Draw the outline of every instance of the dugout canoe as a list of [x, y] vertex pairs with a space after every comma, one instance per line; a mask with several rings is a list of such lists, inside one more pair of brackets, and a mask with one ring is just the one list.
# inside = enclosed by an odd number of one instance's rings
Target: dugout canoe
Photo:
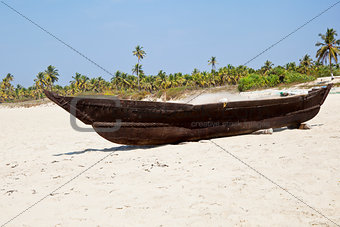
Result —
[[77, 97], [61, 96], [53, 92], [45, 90], [46, 96], [51, 100], [87, 125], [91, 125], [98, 134], [109, 141], [120, 144], [133, 145], [149, 145], [172, 144], [187, 141], [193, 141], [245, 134], [251, 133], [261, 129], [287, 127], [297, 127], [302, 123], [311, 119], [317, 115], [333, 84], [321, 88], [309, 90], [308, 94], [268, 99], [240, 101], [234, 101], [223, 103], [218, 103], [198, 105], [176, 103], [144, 101], [123, 100], [107, 97], [103, 98], [89, 97]]

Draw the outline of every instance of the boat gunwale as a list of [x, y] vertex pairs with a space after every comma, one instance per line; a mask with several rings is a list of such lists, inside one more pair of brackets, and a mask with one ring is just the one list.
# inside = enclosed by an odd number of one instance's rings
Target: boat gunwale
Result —
[[[332, 86], [330, 85], [316, 89], [311, 90], [306, 94], [300, 94], [282, 97], [268, 97], [264, 99], [239, 100], [235, 101], [219, 102], [200, 104], [177, 103], [173, 102], [142, 101], [123, 99], [115, 99], [119, 101], [120, 101], [120, 106], [117, 106], [116, 103], [112, 103], [113, 99], [108, 99], [111, 97], [116, 97], [114, 96], [106, 96], [107, 98], [101, 98], [85, 96], [86, 97], [78, 96], [65, 96], [59, 95], [55, 92], [45, 91], [45, 93], [50, 94], [46, 96], [52, 96], [54, 100], [57, 104], [61, 104], [58, 99], [59, 98], [63, 99], [70, 104], [70, 99], [77, 98], [81, 99], [81, 101], [78, 101], [77, 105], [105, 107], [110, 108], [114, 107], [119, 108], [129, 108], [133, 109], [148, 108], [165, 108], [165, 110], [169, 110], [180, 111], [180, 109], [171, 109], [176, 107], [186, 107], [181, 111], [188, 111], [199, 108], [206, 108], [218, 106], [222, 105], [226, 108], [239, 108], [259, 106], [269, 106], [277, 104], [277, 100], [281, 102], [278, 104], [286, 104], [291, 102], [289, 101], [304, 101], [302, 100], [294, 100], [303, 97], [304, 100], [309, 97], [314, 97], [318, 95], [323, 91], [326, 91], [324, 95], [327, 96], [328, 93]], [[170, 109], [166, 109], [168, 107], [173, 107]], [[101, 103], [95, 102], [97, 101], [101, 101]]]
[[[130, 103], [135, 102], [140, 103], [157, 104], [185, 106], [190, 106], [195, 107], [213, 105], [220, 105], [226, 103], [228, 104], [233, 103], [241, 103], [256, 102], [260, 102], [264, 101], [264, 102], [268, 101], [268, 102], [273, 100], [277, 101], [278, 100], [283, 100], [294, 99], [300, 97], [309, 96], [315, 94], [301, 94], [297, 95], [294, 95], [286, 97], [277, 97], [262, 99], [241, 100], [225, 102], [219, 102], [200, 104], [188, 104], [184, 103], [166, 102], [145, 101], [141, 101], [122, 99], [118, 99], [119, 101], [124, 102], [128, 102]], [[93, 100], [100, 101], [98, 100], [103, 101], [109, 102], [107, 101], [111, 101], [114, 99], [109, 99], [91, 98], [87, 97], [85, 98], [81, 98], [81, 96], [63, 96], [57, 95], [57, 97], [66, 98], [70, 98], [70, 99], [78, 97], [80, 98], [78, 99], [82, 99], [81, 105], [92, 105], [105, 106], [109, 104], [116, 105], [113, 103], [84, 103], [84, 101], [95, 101]]]

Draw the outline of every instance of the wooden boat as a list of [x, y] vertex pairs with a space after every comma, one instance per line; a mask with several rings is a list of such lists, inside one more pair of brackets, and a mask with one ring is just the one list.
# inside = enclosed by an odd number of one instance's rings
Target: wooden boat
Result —
[[312, 89], [308, 94], [269, 99], [245, 101], [239, 101], [198, 105], [175, 103], [143, 101], [121, 100], [114, 100], [103, 98], [77, 98], [77, 102], [72, 103], [75, 97], [70, 97], [60, 96], [53, 92], [45, 91], [47, 97], [87, 125], [91, 125], [98, 134], [108, 140], [115, 143], [133, 145], [156, 145], [198, 140], [252, 133], [257, 130], [271, 128], [278, 128], [286, 126], [293, 127], [297, 127], [302, 123], [312, 119], [318, 113], [332, 86], [331, 84], [328, 86], [316, 89]]

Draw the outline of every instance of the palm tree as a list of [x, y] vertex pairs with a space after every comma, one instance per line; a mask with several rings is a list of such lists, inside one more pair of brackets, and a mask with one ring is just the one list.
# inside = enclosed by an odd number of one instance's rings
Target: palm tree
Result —
[[268, 60], [263, 64], [265, 65], [261, 67], [263, 68], [261, 68], [263, 72], [263, 74], [267, 74], [272, 68], [272, 67], [274, 64]]
[[317, 41], [316, 46], [321, 46], [316, 55], [318, 63], [319, 61], [327, 63], [327, 59], [329, 61], [329, 65], [331, 74], [332, 81], [334, 78], [332, 71], [332, 60], [333, 58], [336, 64], [337, 62], [337, 57], [340, 52], [339, 46], [340, 44], [340, 40], [336, 40], [337, 32], [333, 29], [328, 29], [328, 27], [325, 35], [321, 34], [319, 34], [319, 35], [323, 41], [324, 42], [318, 42]]
[[141, 86], [144, 90], [148, 90], [150, 93], [153, 89], [153, 87], [155, 79], [153, 76], [145, 76], [145, 77], [141, 79]]
[[227, 67], [222, 67], [224, 68], [220, 68], [218, 72], [218, 77], [219, 85], [222, 86], [224, 84], [226, 76], [228, 75], [228, 71]]
[[115, 87], [118, 91], [120, 84], [121, 86], [121, 77], [122, 73], [118, 70], [117, 70], [114, 75], [111, 79], [111, 83], [113, 88]]
[[120, 79], [122, 86], [123, 84], [123, 86], [126, 91], [126, 87], [127, 89], [128, 87], [133, 86], [133, 81], [131, 80], [130, 79], [127, 73], [122, 73], [121, 76], [121, 81]]
[[160, 89], [164, 89], [168, 88], [169, 83], [168, 78], [166, 74], [167, 73], [162, 70], [160, 70], [157, 76], [156, 83], [157, 81], [158, 86]]
[[195, 74], [193, 77], [193, 79], [198, 87], [202, 87], [202, 88], [207, 86], [208, 83], [207, 82], [205, 76], [206, 78], [206, 72], [202, 72], [202, 73]]
[[182, 73], [174, 73], [174, 79], [176, 82], [178, 86], [183, 86], [184, 82], [184, 79]]
[[45, 71], [44, 74], [45, 72], [45, 76], [46, 82], [47, 82], [50, 89], [51, 91], [54, 82], [58, 81], [59, 77], [58, 79], [59, 74], [57, 69], [54, 66], [50, 65], [49, 65]]
[[137, 45], [135, 48], [134, 52], [133, 50], [133, 55], [137, 57], [138, 60], [137, 65], [137, 70], [136, 72], [138, 80], [138, 87], [140, 91], [139, 71], [139, 66], [138, 68], [141, 59], [143, 59], [145, 57], [146, 53], [140, 45]]
[[17, 87], [15, 89], [15, 98], [19, 100], [25, 97], [26, 87], [25, 89], [22, 85], [18, 84], [17, 83]]
[[8, 73], [4, 79], [2, 81], [0, 85], [1, 90], [1, 94], [2, 99], [10, 99], [14, 97], [14, 88], [12, 84], [10, 83], [14, 80], [14, 76], [12, 74]]
[[8, 73], [5, 78], [6, 81], [9, 82], [13, 81], [14, 80], [14, 76], [12, 74]]
[[38, 94], [39, 98], [42, 98], [42, 91], [47, 83], [46, 83], [44, 74], [43, 72], [39, 72], [34, 80], [37, 94]]
[[71, 84], [74, 89], [73, 93], [76, 92], [78, 92], [80, 87], [81, 81], [81, 76], [83, 76], [79, 73], [76, 73], [76, 75], [71, 77], [75, 80], [70, 81]]
[[86, 91], [88, 87], [88, 83], [86, 82], [90, 79], [86, 76], [84, 75], [81, 75], [80, 80], [79, 88], [83, 91], [81, 92], [85, 92]]
[[99, 92], [99, 86], [100, 88], [99, 82], [97, 78], [91, 78], [89, 81], [89, 90], [96, 92]]
[[218, 64], [216, 59], [217, 58], [213, 56], [209, 59], [211, 60], [208, 60], [208, 65], [212, 65], [212, 70], [216, 70], [216, 64]]
[[102, 92], [105, 88], [106, 84], [106, 81], [100, 76], [96, 78], [95, 78], [97, 86], [98, 86], [97, 88], [97, 92], [98, 91]]
[[313, 65], [313, 61], [307, 53], [303, 58], [299, 60], [300, 62], [300, 66], [302, 70], [302, 73], [309, 74], [309, 72], [311, 68]]
[[296, 71], [296, 63], [294, 62], [289, 62], [291, 63], [287, 63], [285, 66], [285, 69], [289, 71]]
[[177, 78], [172, 74], [169, 74], [168, 80], [169, 82], [169, 88], [176, 87], [178, 84]]
[[71, 77], [75, 80], [70, 81], [71, 85], [73, 85], [75, 89], [76, 93], [77, 92], [81, 91], [84, 92], [86, 91], [88, 87], [88, 83], [86, 83], [90, 80], [89, 79], [88, 77], [79, 73], [76, 73], [76, 75]]
[[135, 72], [138, 78], [138, 88], [139, 86], [139, 76], [143, 75], [144, 73], [142, 69], [142, 65], [138, 64], [136, 64], [132, 69], [132, 73], [135, 74]]
[[192, 73], [192, 75], [199, 74], [201, 72], [196, 68], [195, 67]]

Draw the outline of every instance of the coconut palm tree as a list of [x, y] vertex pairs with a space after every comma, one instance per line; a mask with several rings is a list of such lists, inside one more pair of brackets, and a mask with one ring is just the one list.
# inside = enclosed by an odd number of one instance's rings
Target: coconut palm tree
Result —
[[199, 74], [201, 72], [196, 68], [194, 68], [193, 72], [192, 70], [192, 75]]
[[19, 100], [25, 97], [26, 95], [26, 87], [25, 89], [22, 85], [18, 84], [17, 83], [17, 87], [15, 89], [15, 98]]
[[322, 42], [318, 42], [317, 41], [316, 46], [321, 46], [319, 50], [318, 50], [316, 54], [317, 59], [318, 63], [319, 61], [327, 63], [327, 59], [329, 61], [329, 65], [331, 74], [331, 78], [334, 79], [333, 73], [332, 70], [332, 58], [337, 64], [337, 57], [340, 53], [340, 40], [336, 40], [337, 32], [333, 29], [329, 29], [327, 28], [326, 34], [319, 34], [320, 38], [324, 41]]
[[36, 77], [36, 79], [34, 79], [35, 84], [34, 84], [36, 88], [36, 93], [37, 93], [39, 98], [43, 98], [42, 97], [43, 90], [44, 88], [47, 84], [45, 80], [45, 77], [43, 72], [39, 72]]
[[221, 86], [223, 85], [228, 74], [228, 68], [226, 67], [222, 67], [224, 68], [220, 68], [218, 72], [218, 77], [219, 85]]
[[142, 69], [142, 65], [138, 64], [136, 64], [132, 69], [132, 73], [137, 75], [138, 79], [138, 86], [140, 89], [139, 84], [139, 76], [143, 75], [144, 73]]
[[194, 85], [193, 78], [191, 74], [187, 74], [183, 75], [183, 85], [186, 86], [193, 87]]
[[162, 89], [167, 89], [169, 85], [168, 76], [167, 78], [166, 72], [165, 72], [162, 70], [160, 70], [157, 76], [156, 82], [159, 88]]
[[274, 64], [268, 60], [263, 64], [265, 65], [261, 67], [261, 69], [263, 73], [263, 74], [267, 74], [272, 68]]
[[96, 78], [95, 79], [98, 87], [97, 90], [98, 91], [102, 92], [105, 88], [106, 84], [106, 81], [100, 76]]
[[285, 66], [285, 69], [289, 71], [296, 71], [296, 67], [297, 69], [296, 64], [295, 62], [289, 62], [291, 63], [287, 63]]
[[182, 73], [174, 73], [174, 79], [176, 82], [178, 86], [183, 86], [185, 81], [184, 80]]
[[217, 58], [213, 56], [209, 59], [211, 60], [208, 60], [208, 65], [211, 65], [212, 67], [212, 71], [215, 70], [216, 70], [216, 64], [218, 64], [216, 59]]
[[138, 60], [136, 70], [137, 68], [136, 75], [137, 73], [138, 83], [138, 87], [140, 91], [140, 85], [139, 72], [138, 68], [139, 70], [139, 64], [141, 60], [145, 57], [146, 53], [140, 45], [137, 45], [135, 48], [134, 52], [133, 50], [133, 55], [137, 57]]
[[14, 80], [14, 76], [12, 74], [8, 73], [4, 79], [2, 81], [0, 85], [1, 90], [1, 94], [0, 94], [2, 99], [6, 100], [8, 99], [12, 99], [14, 96], [14, 88], [12, 84], [10, 83]]
[[309, 75], [309, 73], [313, 65], [313, 61], [307, 53], [303, 58], [299, 60], [300, 62], [300, 68], [301, 72], [306, 74]]
[[47, 83], [50, 90], [51, 90], [54, 83], [54, 82], [58, 81], [59, 77], [58, 79], [59, 74], [57, 69], [55, 69], [57, 68], [51, 65], [49, 65], [45, 71], [44, 74], [45, 72], [45, 80]]
[[82, 76], [81, 74], [79, 87], [83, 93], [84, 92], [86, 91], [88, 87], [88, 83], [87, 83], [89, 79], [87, 76], [83, 75]]
[[71, 85], [74, 85], [74, 88], [75, 92], [85, 92], [88, 88], [88, 84], [89, 78], [86, 76], [79, 73], [76, 73], [76, 75], [71, 77], [75, 80], [70, 81]]
[[74, 79], [71, 81], [70, 82], [72, 86], [73, 84], [74, 92], [78, 92], [80, 89], [81, 79], [82, 75], [80, 73], [76, 73], [76, 75], [71, 77]]
[[89, 85], [89, 90], [94, 92], [98, 92], [100, 91], [99, 88], [100, 87], [99, 82], [97, 78], [92, 78], [88, 81]]
[[13, 81], [14, 80], [14, 76], [12, 74], [8, 73], [5, 78], [6, 81], [9, 82]]
[[130, 87], [133, 86], [133, 82], [130, 78], [127, 73], [122, 73], [121, 76], [121, 84], [124, 88], [125, 90]]
[[118, 90], [120, 89], [121, 83], [121, 77], [122, 73], [118, 70], [117, 70], [114, 75], [111, 79], [111, 81], [112, 87], [117, 89]]
[[156, 76], [145, 76], [145, 77], [141, 79], [141, 85], [143, 88], [143, 89], [148, 91], [151, 92], [154, 90], [155, 90], [155, 88]]
[[178, 80], [177, 76], [176, 76], [173, 74], [169, 74], [168, 78], [169, 84], [169, 88], [176, 87], [178, 86], [178, 82], [177, 78]]

